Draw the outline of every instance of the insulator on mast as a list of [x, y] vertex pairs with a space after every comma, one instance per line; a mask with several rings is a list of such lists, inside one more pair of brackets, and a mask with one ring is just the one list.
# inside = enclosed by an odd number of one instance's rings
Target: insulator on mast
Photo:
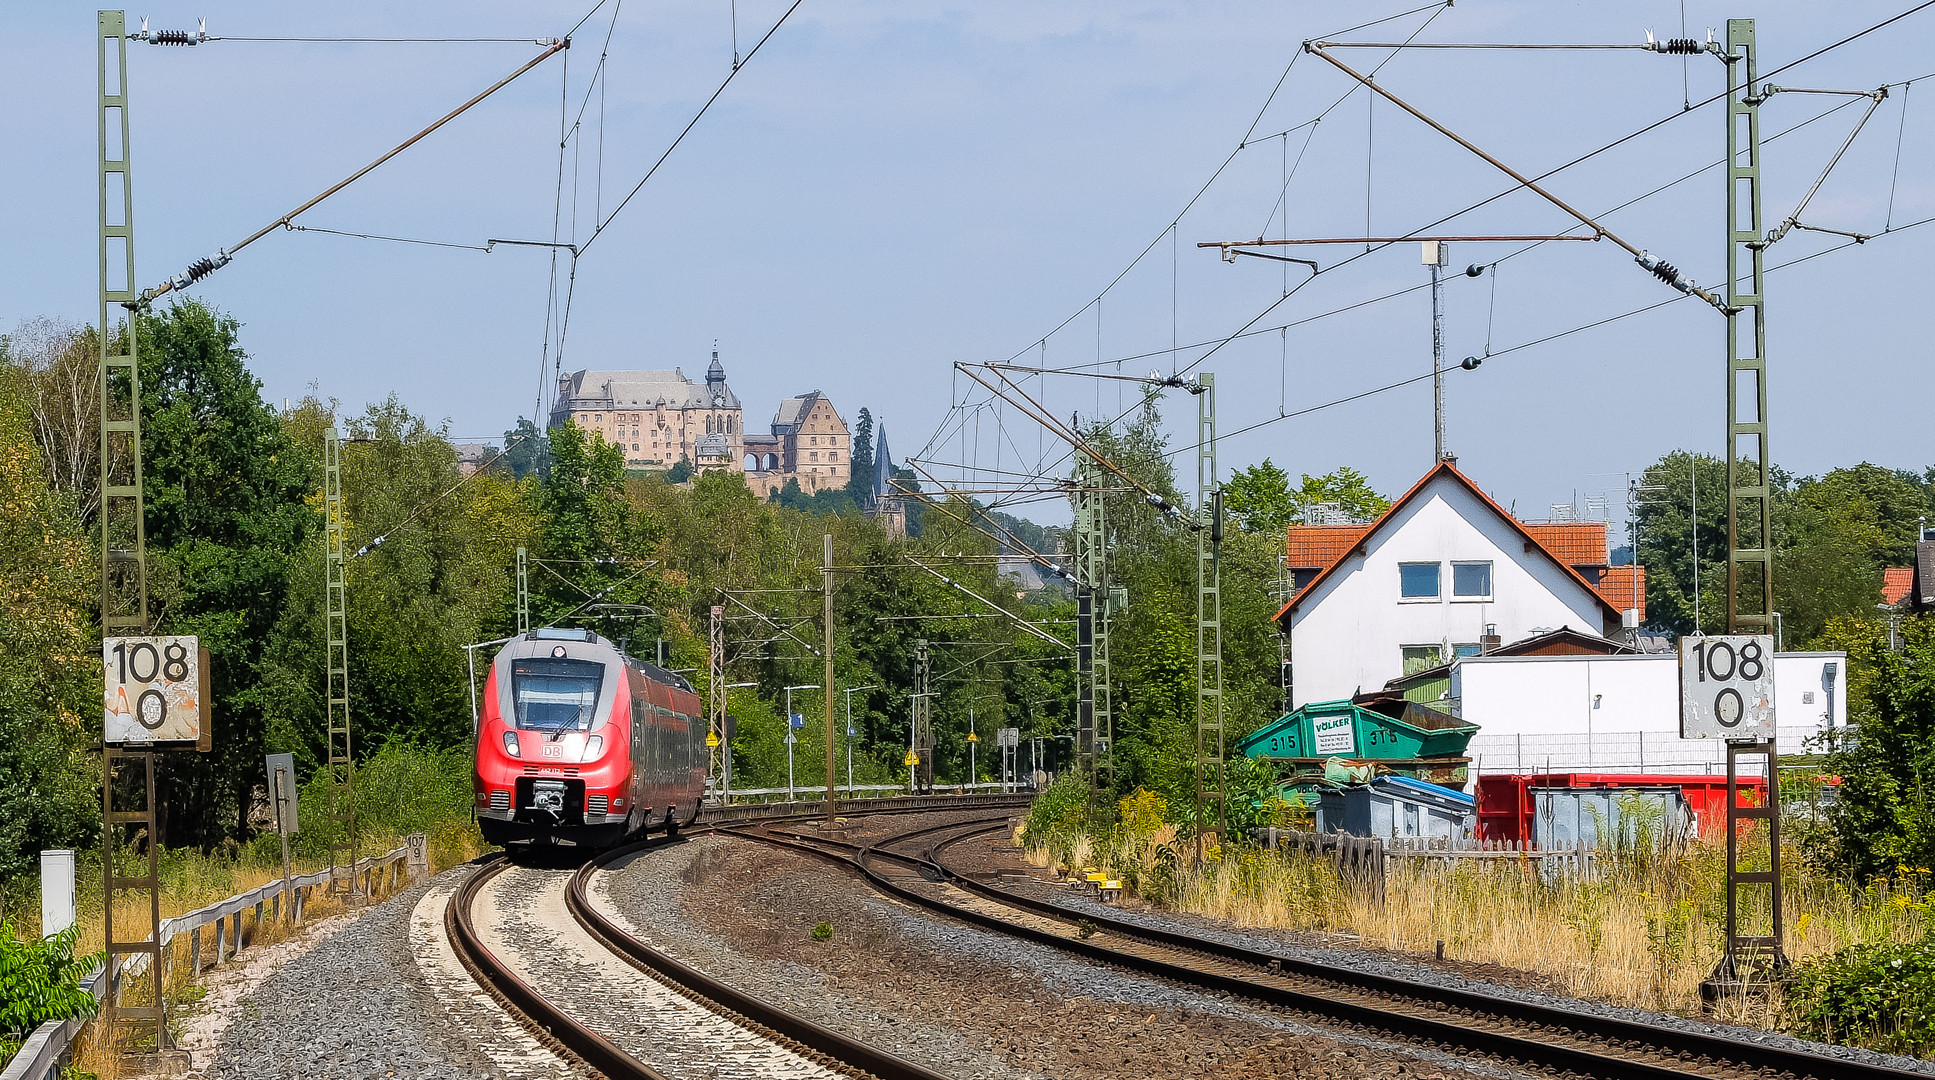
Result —
[[1667, 284], [1684, 293], [1692, 293], [1695, 287], [1692, 282], [1682, 277], [1678, 269], [1664, 260], [1652, 256], [1645, 251], [1635, 258], [1643, 267]]
[[1706, 51], [1706, 45], [1697, 39], [1691, 38], [1671, 38], [1663, 40], [1656, 40], [1651, 30], [1647, 30], [1647, 46], [1655, 52], [1677, 55], [1695, 55]]
[[225, 251], [218, 251], [215, 255], [196, 260], [182, 272], [169, 280], [170, 288], [174, 290], [184, 289], [219, 269], [229, 264], [231, 257]]
[[149, 30], [147, 17], [143, 17], [140, 31], [130, 37], [154, 45], [191, 46], [198, 45], [208, 40], [205, 18], [198, 20], [198, 29], [192, 32], [185, 30]]

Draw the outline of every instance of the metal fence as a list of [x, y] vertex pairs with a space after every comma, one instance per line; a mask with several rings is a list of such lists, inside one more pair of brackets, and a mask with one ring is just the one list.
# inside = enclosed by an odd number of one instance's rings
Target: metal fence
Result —
[[[813, 786], [801, 784], [790, 790], [784, 787], [740, 789], [734, 787], [729, 794], [736, 803], [742, 800], [753, 802], [780, 802], [806, 800], [823, 801], [824, 785]], [[879, 798], [906, 794], [908, 785], [900, 784], [835, 785], [836, 797], [859, 798]], [[935, 784], [934, 789], [937, 794], [951, 792], [1000, 792], [1022, 794], [1032, 791], [1032, 787], [1023, 783], [979, 782], [971, 784]], [[717, 806], [717, 791], [708, 791], [708, 806]]]
[[[267, 917], [280, 919], [285, 882], [281, 878], [197, 910], [162, 920], [160, 927], [162, 947], [158, 954], [166, 965], [167, 950], [177, 936], [190, 933], [190, 969], [199, 974], [203, 929], [215, 926], [214, 944], [216, 965], [239, 950], [243, 915], [252, 907], [257, 925]], [[0, 1080], [59, 1080], [61, 1064], [68, 1058], [85, 1020], [48, 1021], [35, 1030], [0, 1073]], [[386, 853], [357, 861], [354, 873], [363, 878], [364, 895], [373, 895], [371, 887], [387, 888], [427, 870], [427, 848], [424, 834], [412, 834], [404, 845]], [[327, 883], [331, 873], [327, 869], [289, 879], [293, 919], [299, 922], [311, 889]], [[97, 968], [82, 980], [82, 986], [101, 1001], [109, 993], [105, 968]], [[148, 965], [148, 956], [142, 953], [116, 970], [115, 981], [144, 973]]]
[[1313, 858], [1327, 858], [1342, 879], [1356, 888], [1366, 889], [1375, 900], [1382, 901], [1390, 868], [1405, 859], [1410, 866], [1449, 869], [1463, 864], [1487, 867], [1516, 864], [1549, 884], [1598, 881], [1601, 871], [1598, 853], [1581, 844], [1555, 848], [1541, 848], [1517, 842], [1438, 837], [1358, 837], [1343, 832], [1321, 833], [1266, 828], [1257, 831], [1267, 847], [1299, 851]]

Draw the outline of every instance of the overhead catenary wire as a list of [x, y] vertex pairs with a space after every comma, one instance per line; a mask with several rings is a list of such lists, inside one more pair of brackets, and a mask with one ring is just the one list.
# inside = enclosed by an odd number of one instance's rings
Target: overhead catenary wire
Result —
[[[1690, 298], [1685, 295], [1672, 297], [1556, 332], [1544, 335], [1486, 355], [1485, 360], [1498, 358], [1669, 306]], [[1272, 417], [1225, 433], [1222, 438], [1232, 438], [1286, 420], [1310, 414], [1416, 383], [1433, 377], [1430, 372], [1336, 399], [1277, 417]], [[1768, 267], [1766, 273], [1772, 273], [1871, 241], [1890, 232], [1899, 232], [1934, 223], [1934, 215], [1889, 230], [1837, 245]], [[1190, 451], [1190, 446], [1165, 454], [1171, 457]], [[1467, 370], [1454, 366], [1446, 371]]]
[[[1101, 290], [1090, 304], [1099, 304], [1102, 299], [1147, 257], [1165, 235], [1173, 235], [1173, 231], [1179, 224], [1181, 219], [1196, 204], [1240, 153], [1250, 144], [1256, 128], [1273, 101], [1303, 52], [1299, 51], [1293, 54], [1283, 73], [1249, 125], [1242, 140], [1218, 166], [1167, 226], [1162, 230]], [[1427, 29], [1438, 16], [1451, 6], [1449, 2], [1423, 5], [1394, 15], [1370, 21], [1329, 36], [1335, 36], [1402, 18], [1428, 10], [1432, 10], [1432, 15], [1422, 22], [1407, 40], [1413, 40]], [[1039, 339], [1037, 343], [1045, 357], [1047, 340], [1081, 315], [1089, 305], [1084, 305]], [[1355, 92], [1354, 88], [1338, 97], [1310, 122], [1320, 121], [1341, 105]], [[1057, 467], [1069, 457], [1068, 453], [1059, 454], [1052, 466], [1047, 463], [1045, 450], [1038, 461], [1038, 469], [1045, 472], [1047, 468]], [[1132, 410], [1121, 406], [1118, 400], [1119, 415], [1102, 426], [1111, 428]], [[924, 454], [932, 450], [941, 435], [941, 428], [937, 430], [920, 452]], [[1372, 69], [1373, 76], [1396, 55], [1395, 51]], [[1289, 296], [1297, 292], [1313, 278], [1305, 281], [1294, 289], [1287, 289], [1282, 299], [1287, 300]], [[1021, 350], [1008, 358], [1011, 363], [1036, 345]], [[1267, 309], [1248, 325], [1252, 325], [1268, 314]], [[1172, 318], [1172, 338], [1177, 320]], [[1172, 346], [1172, 357], [1176, 349]], [[944, 419], [942, 427], [946, 428]]]
[[659, 157], [614, 209], [597, 224], [572, 256], [570, 273], [558, 338], [558, 355], [554, 363], [560, 366], [573, 305], [577, 264], [587, 250], [636, 196], [710, 109], [740, 72], [803, 4], [805, 0], [795, 0], [741, 61], [736, 61], [731, 70]]
[[[1239, 331], [1236, 335], [1206, 339], [1179, 347], [1184, 350], [1206, 348], [1224, 342], [1295, 328], [1430, 288], [1430, 283], [1424, 282], [1271, 326]], [[1597, 217], [1607, 217], [1697, 177], [1725, 163], [1725, 158], [1721, 157], [1617, 205], [1596, 213]], [[1834, 106], [1763, 139], [1764, 146], [1858, 103], [1851, 100]], [[1166, 355], [1168, 350], [1158, 349], [1115, 357], [1103, 362], [1114, 365]], [[1541, 246], [1547, 241], [1537, 241], [1492, 260], [1486, 266], [1495, 266]], [[1062, 374], [1072, 373], [1095, 365], [1081, 364], [1061, 367], [1039, 369], [1045, 373]], [[1930, 74], [1886, 85], [1907, 87], [1920, 80], [1935, 76]], [[1343, 262], [1329, 269], [1342, 268]]]
[[[1585, 162], [1661, 127], [1690, 112], [1726, 98], [1728, 93], [1724, 91], [1697, 102], [1692, 107], [1662, 118], [1595, 148], [1533, 177], [1533, 181], [1542, 181]], [[1935, 0], [1925, 0], [1921, 4], [1857, 31], [1761, 75], [1763, 83], [1774, 75], [1794, 68], [1876, 32], [1935, 5]], [[1184, 374], [1251, 329], [1272, 311], [1320, 276], [1320, 274], [1307, 279], [1274, 302], [1232, 334], [1224, 338], [1182, 370]], [[1414, 233], [1437, 227], [1519, 190], [1522, 185], [1514, 185], [1420, 227]], [[1332, 272], [1371, 254], [1367, 252], [1352, 255], [1333, 266], [1324, 268], [1324, 273]], [[1117, 416], [1108, 426], [1120, 421], [1123, 416]]]
[[169, 292], [185, 288], [229, 263], [235, 254], [274, 230], [289, 226], [293, 219], [349, 186], [503, 88], [553, 55], [569, 49], [569, 37], [558, 40], [520, 67], [406, 140], [347, 177], [229, 247], [219, 249], [216, 254], [196, 261], [178, 275], [141, 293], [136, 302], [145, 305]]

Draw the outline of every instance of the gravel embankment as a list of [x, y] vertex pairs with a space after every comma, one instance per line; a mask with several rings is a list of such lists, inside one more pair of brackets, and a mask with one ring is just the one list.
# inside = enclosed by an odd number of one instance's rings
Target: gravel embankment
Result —
[[[808, 857], [723, 838], [702, 838], [676, 848], [647, 853], [596, 879], [593, 896], [652, 944], [711, 974], [795, 1012], [950, 1076], [1002, 1080], [1050, 1076], [1063, 1080], [1100, 1080], [1134, 1076], [1277, 1080], [1286, 1075], [1315, 1078], [1510, 1075], [1460, 1060], [1312, 1028], [1241, 1002], [1089, 964], [1054, 950], [937, 919], [880, 898], [843, 871]], [[832, 940], [814, 943], [809, 934], [818, 921], [832, 926]], [[925, 823], [899, 817], [890, 832]]]
[[419, 899], [431, 888], [446, 891], [473, 868], [463, 865], [404, 891], [363, 913], [267, 978], [241, 1001], [210, 1062], [196, 1062], [195, 1075], [217, 1080], [302, 1077], [306, 1080], [438, 1080], [467, 1077], [514, 1080], [575, 1075], [547, 1055], [529, 1053], [528, 1039], [521, 1031], [505, 1032], [499, 1019], [483, 1022], [473, 995], [431, 990], [410, 943], [410, 921]]

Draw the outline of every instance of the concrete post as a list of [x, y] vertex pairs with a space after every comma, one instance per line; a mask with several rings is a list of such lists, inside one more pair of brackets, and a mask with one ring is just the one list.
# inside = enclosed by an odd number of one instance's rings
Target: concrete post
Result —
[[43, 937], [50, 937], [63, 931], [75, 923], [75, 852], [71, 849], [53, 849], [41, 851], [41, 924]]
[[427, 835], [420, 833], [414, 833], [407, 836], [408, 852], [408, 874], [411, 881], [429, 873], [429, 860], [427, 848]]

